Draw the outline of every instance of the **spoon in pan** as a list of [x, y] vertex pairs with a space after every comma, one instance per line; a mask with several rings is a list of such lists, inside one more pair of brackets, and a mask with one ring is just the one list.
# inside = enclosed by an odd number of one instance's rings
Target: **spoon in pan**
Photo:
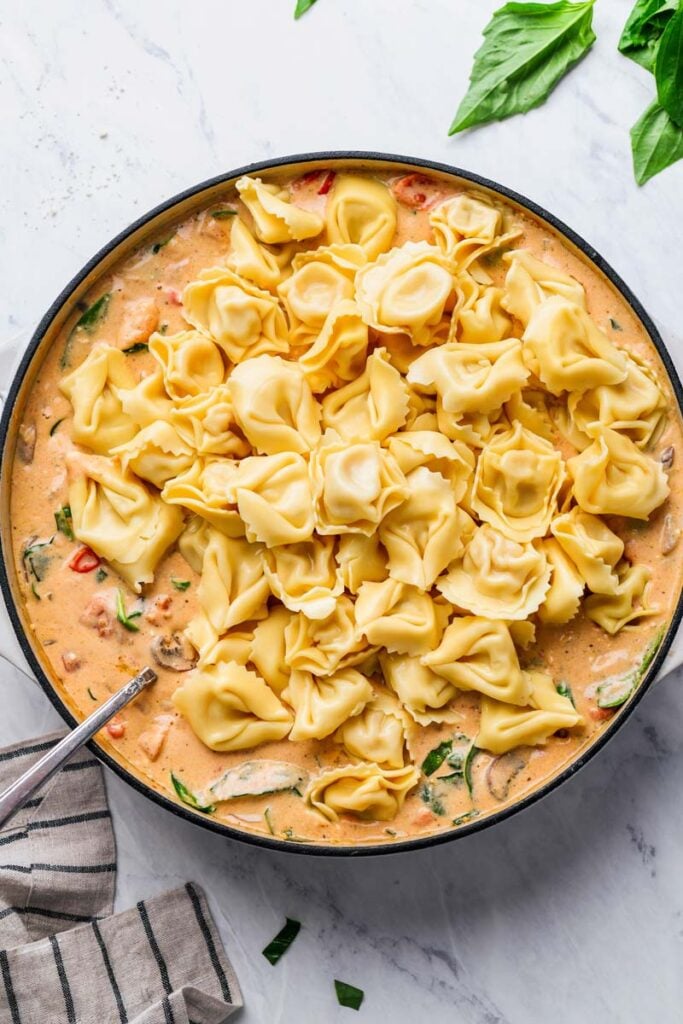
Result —
[[0, 828], [4, 825], [30, 798], [37, 789], [51, 778], [73, 754], [85, 744], [119, 711], [123, 708], [147, 686], [157, 679], [156, 673], [150, 667], [145, 667], [141, 671], [50, 750], [0, 795]]

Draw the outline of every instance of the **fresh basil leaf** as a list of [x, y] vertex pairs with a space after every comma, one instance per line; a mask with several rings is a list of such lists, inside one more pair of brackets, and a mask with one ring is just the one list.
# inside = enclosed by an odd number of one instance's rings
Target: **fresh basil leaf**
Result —
[[560, 0], [554, 3], [508, 3], [496, 11], [484, 31], [484, 42], [475, 55], [468, 92], [462, 101], [448, 133], [454, 134], [468, 128], [527, 111], [541, 104], [561, 79], [588, 51], [596, 38], [592, 30], [593, 0], [575, 3]]
[[135, 618], [139, 618], [141, 614], [139, 611], [130, 613], [126, 613], [122, 591], [118, 589], [116, 595], [116, 615], [117, 619], [128, 631], [135, 632], [139, 632], [139, 626], [132, 621]]
[[143, 342], [137, 342], [126, 348], [122, 350], [125, 355], [129, 355], [138, 353], [144, 351], [148, 351], [149, 347], [147, 343]]
[[277, 964], [280, 959], [288, 949], [298, 934], [301, 928], [300, 922], [286, 917], [286, 922], [284, 926], [262, 952], [263, 956], [273, 965]]
[[178, 579], [171, 577], [171, 583], [174, 588], [179, 591], [185, 591], [191, 586], [191, 581]]
[[683, 130], [676, 125], [658, 102], [654, 100], [631, 130], [631, 138], [634, 172], [637, 183], [643, 185], [654, 176], [683, 157]]
[[657, 94], [659, 103], [673, 121], [679, 128], [683, 128], [683, 7], [680, 8], [669, 21], [662, 35], [657, 51], [655, 65], [655, 77], [657, 85]]
[[37, 589], [36, 584], [36, 583], [32, 581], [31, 586], [31, 590], [33, 595], [36, 599], [40, 601], [42, 599]]
[[575, 703], [571, 689], [569, 685], [565, 680], [561, 680], [556, 686], [556, 690], [559, 695], [566, 698], [570, 700], [573, 706], [575, 707]]
[[452, 740], [445, 740], [429, 752], [422, 763], [421, 768], [423, 773], [427, 776], [432, 775], [441, 765], [452, 749]]
[[198, 799], [173, 772], [170, 772], [171, 780], [176, 793], [180, 800], [187, 805], [198, 811], [209, 814], [213, 813], [216, 809], [214, 804], [203, 805]]
[[619, 51], [649, 71], [654, 71], [655, 60], [660, 39], [667, 24], [678, 8], [678, 0], [637, 0], [627, 20], [618, 44]]
[[304, 14], [315, 4], [316, 0], [297, 0], [296, 6], [294, 14], [294, 18], [298, 19]]
[[345, 982], [335, 979], [334, 984], [339, 1005], [359, 1011], [364, 998], [364, 991], [358, 988]]
[[54, 513], [55, 522], [58, 530], [64, 534], [69, 540], [74, 540], [72, 515], [70, 506], [66, 505]]
[[473, 797], [473, 785], [472, 768], [474, 759], [479, 752], [479, 748], [476, 747], [474, 741], [468, 751], [465, 759], [463, 773], [464, 778], [470, 797]]

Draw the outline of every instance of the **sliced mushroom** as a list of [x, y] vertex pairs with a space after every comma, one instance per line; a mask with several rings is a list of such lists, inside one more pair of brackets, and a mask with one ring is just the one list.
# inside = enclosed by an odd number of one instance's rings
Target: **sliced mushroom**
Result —
[[669, 554], [678, 544], [681, 534], [681, 528], [676, 523], [675, 519], [671, 514], [667, 514], [664, 519], [661, 532], [660, 546], [663, 554]]
[[674, 462], [675, 456], [675, 447], [670, 445], [661, 452], [660, 461], [666, 473], [670, 471]]
[[17, 456], [21, 462], [28, 465], [33, 461], [35, 451], [36, 439], [36, 427], [34, 423], [26, 423], [19, 426], [17, 445]]
[[150, 648], [153, 659], [162, 667], [179, 672], [189, 671], [195, 666], [197, 659], [197, 654], [191, 644], [179, 633], [175, 632], [169, 635], [159, 635], [152, 640]]
[[486, 783], [490, 793], [496, 800], [503, 801], [508, 797], [510, 786], [519, 773], [527, 766], [528, 754], [524, 750], [515, 749], [497, 757], [491, 762], [486, 772]]

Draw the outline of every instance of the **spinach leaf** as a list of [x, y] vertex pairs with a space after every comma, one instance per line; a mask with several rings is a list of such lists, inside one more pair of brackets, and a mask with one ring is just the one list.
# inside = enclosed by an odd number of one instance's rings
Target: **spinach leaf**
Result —
[[96, 571], [95, 576], [96, 582], [101, 583], [107, 578], [108, 574], [104, 569], [100, 567]]
[[648, 70], [653, 71], [660, 38], [668, 22], [678, 8], [678, 0], [637, 0], [625, 25], [618, 46], [620, 52]]
[[617, 320], [612, 317], [609, 318], [611, 327], [614, 331], [619, 332], [623, 332], [623, 328]]
[[631, 130], [631, 139], [634, 171], [637, 183], [641, 186], [662, 170], [683, 158], [683, 130], [676, 125], [658, 102], [654, 100]]
[[41, 541], [33, 540], [26, 546], [22, 554], [27, 581], [31, 576], [35, 577], [33, 582], [42, 582], [44, 579], [51, 560], [50, 556], [43, 550], [52, 544], [54, 536], [46, 541]]
[[443, 802], [431, 784], [426, 783], [420, 788], [419, 795], [422, 800], [436, 816], [443, 816], [446, 812]]
[[300, 931], [301, 926], [300, 922], [286, 917], [286, 922], [284, 926], [262, 952], [263, 956], [274, 966], [288, 949]]
[[441, 765], [452, 749], [452, 740], [445, 740], [429, 752], [422, 763], [421, 767], [423, 772], [427, 776], [432, 775]]
[[657, 94], [659, 103], [673, 121], [679, 128], [683, 128], [683, 7], [681, 7], [669, 21], [662, 35], [657, 52], [655, 64], [655, 77], [657, 85]]
[[507, 3], [496, 11], [484, 31], [484, 42], [475, 55], [468, 92], [462, 101], [448, 133], [454, 134], [467, 128], [527, 111], [541, 104], [561, 79], [589, 50], [596, 38], [592, 30], [593, 0], [575, 3], [559, 0], [554, 3]]
[[316, 0], [297, 0], [296, 6], [294, 14], [294, 18], [298, 19], [304, 14], [315, 4]]
[[157, 242], [152, 246], [152, 253], [156, 254], [170, 242], [175, 235], [175, 231], [173, 233], [164, 239]]
[[556, 686], [556, 690], [559, 695], [566, 698], [570, 700], [572, 704], [575, 708], [575, 703], [571, 689], [569, 685], [565, 680], [561, 680]]
[[111, 293], [105, 293], [89, 307], [83, 313], [75, 325], [75, 329], [81, 329], [86, 331], [86, 333], [92, 333], [95, 329], [98, 323], [106, 316], [111, 298]]
[[131, 620], [140, 617], [142, 613], [138, 611], [131, 612], [130, 614], [126, 613], [123, 594], [119, 588], [116, 595], [116, 615], [117, 619], [128, 631], [135, 632], [139, 632], [139, 626]]
[[66, 505], [54, 513], [57, 529], [65, 535], [69, 540], [74, 540], [72, 515], [70, 506]]
[[359, 1010], [364, 998], [364, 993], [361, 989], [342, 981], [335, 979], [334, 984], [339, 1005], [356, 1010]]
[[228, 219], [232, 217], [237, 215], [237, 211], [233, 209], [226, 208], [212, 211], [210, 216], [214, 219], [219, 220]]
[[203, 805], [198, 799], [173, 772], [170, 772], [171, 780], [175, 791], [180, 800], [187, 805], [198, 811], [209, 814], [213, 813], [216, 809], [214, 804]]

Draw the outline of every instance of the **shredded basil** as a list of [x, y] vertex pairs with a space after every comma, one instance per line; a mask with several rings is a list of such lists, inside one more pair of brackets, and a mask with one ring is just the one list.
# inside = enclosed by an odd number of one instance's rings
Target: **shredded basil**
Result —
[[571, 689], [569, 685], [565, 680], [561, 680], [556, 686], [556, 690], [558, 694], [570, 700], [573, 706], [576, 707]]
[[266, 823], [269, 833], [274, 836], [275, 832], [272, 820], [271, 810], [270, 807], [266, 807], [264, 811], [264, 819]]
[[421, 768], [423, 773], [427, 776], [432, 775], [441, 765], [448, 755], [452, 750], [453, 740], [445, 740], [436, 747], [429, 751], [422, 763]]
[[339, 1005], [358, 1011], [364, 999], [364, 993], [361, 989], [342, 981], [335, 979], [334, 984]]
[[424, 783], [419, 790], [419, 795], [422, 800], [436, 816], [443, 816], [446, 812], [445, 807], [441, 798], [436, 792], [434, 787], [429, 783]]
[[288, 841], [296, 843], [307, 843], [308, 841], [306, 838], [296, 835], [291, 827], [286, 827], [282, 833], [283, 838], [287, 839]]
[[227, 219], [237, 215], [237, 211], [233, 209], [226, 208], [217, 210], [211, 212], [211, 217], [215, 219], [220, 220]]
[[33, 576], [35, 581], [40, 582], [44, 580], [51, 559], [43, 550], [52, 544], [54, 537], [46, 541], [32, 541], [24, 550], [22, 556], [26, 572], [27, 580], [30, 575]]
[[297, 936], [301, 928], [301, 923], [287, 916], [285, 925], [272, 940], [262, 951], [262, 955], [273, 965], [277, 964], [280, 959], [289, 948]]
[[171, 578], [171, 583], [174, 588], [179, 591], [185, 591], [191, 586], [191, 581], [187, 580], [183, 580]]
[[137, 342], [126, 348], [122, 350], [125, 355], [130, 355], [139, 353], [144, 351], [148, 351], [149, 347], [147, 343], [143, 342]]
[[124, 598], [121, 590], [117, 588], [116, 597], [116, 615], [117, 619], [128, 631], [135, 632], [139, 632], [139, 626], [131, 620], [141, 617], [141, 611], [135, 611], [128, 614], [125, 609]]
[[54, 514], [57, 529], [69, 539], [74, 541], [72, 514], [70, 506], [66, 505], [56, 512]]
[[89, 334], [93, 333], [100, 321], [104, 319], [107, 314], [112, 293], [105, 293], [84, 311], [76, 323], [68, 336], [60, 362], [60, 368], [64, 369], [69, 365], [72, 341], [77, 331], [82, 330]]
[[174, 232], [166, 238], [155, 243], [152, 247], [152, 253], [156, 254], [170, 242], [175, 235], [175, 232]]
[[32, 581], [31, 586], [31, 590], [35, 598], [40, 601], [41, 597], [37, 590], [35, 582], [36, 581]]
[[452, 823], [455, 827], [466, 823], [470, 821], [479, 816], [480, 812], [476, 809], [471, 809], [473, 810], [468, 811], [453, 819]]
[[607, 679], [596, 688], [596, 704], [603, 709], [610, 709], [618, 707], [625, 703], [640, 683], [646, 674], [663, 640], [665, 630], [663, 626], [646, 648], [640, 663], [633, 671], [622, 677], [615, 676]]
[[298, 19], [304, 14], [318, 1], [316, 0], [297, 0], [294, 16], [295, 19]]
[[101, 583], [107, 578], [108, 574], [101, 566], [96, 570], [95, 577], [96, 582]]
[[542, 104], [560, 80], [589, 50], [596, 38], [592, 26], [594, 0], [572, 3], [567, 0], [559, 0], [553, 3], [507, 3], [496, 11], [484, 31], [484, 42], [475, 55], [468, 92], [461, 103], [449, 131], [453, 134], [474, 126], [528, 111]]
[[202, 804], [198, 799], [173, 772], [169, 772], [175, 792], [181, 801], [194, 809], [203, 813], [210, 814], [214, 812], [217, 807], [213, 804]]
[[474, 759], [479, 752], [479, 750], [473, 741], [468, 751], [464, 762], [463, 773], [464, 780], [470, 796], [471, 798], [473, 795], [473, 783], [472, 770]]
[[609, 317], [610, 323], [613, 330], [617, 332], [622, 332], [623, 328], [619, 322], [615, 318]]
[[97, 699], [90, 687], [87, 687], [87, 692], [90, 697], [93, 701], [97, 701]]
[[67, 417], [63, 417], [55, 421], [55, 422], [51, 427], [49, 431], [49, 436], [53, 436], [60, 425]]

